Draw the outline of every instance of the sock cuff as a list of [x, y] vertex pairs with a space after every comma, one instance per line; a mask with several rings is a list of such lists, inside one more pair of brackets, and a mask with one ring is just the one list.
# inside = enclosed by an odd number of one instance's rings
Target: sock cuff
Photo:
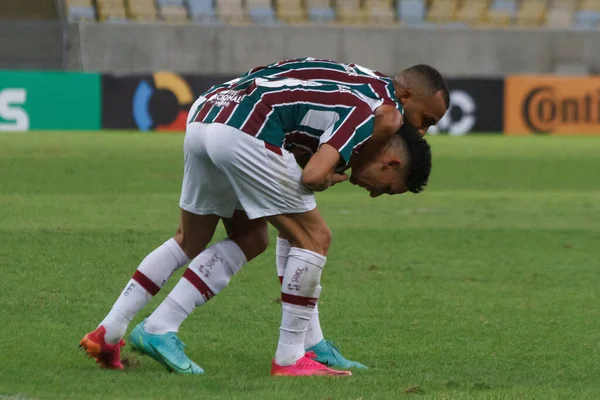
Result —
[[295, 258], [311, 264], [322, 269], [325, 263], [326, 263], [327, 257], [324, 256], [312, 251], [295, 247], [291, 247], [288, 256], [290, 258]]
[[190, 260], [183, 250], [174, 238], [170, 238], [172, 239], [167, 240], [163, 245], [171, 252], [177, 261], [180, 267], [188, 263]]
[[300, 318], [306, 320], [311, 320], [313, 313], [313, 309], [298, 305], [285, 303], [282, 303], [282, 310]]
[[291, 245], [288, 240], [284, 239], [280, 237], [277, 237], [276, 252], [276, 256], [279, 257], [287, 257], [291, 248]]
[[214, 250], [220, 254], [227, 262], [232, 270], [234, 274], [243, 266], [247, 263], [246, 257], [244, 253], [240, 247], [233, 240], [229, 239], [225, 239], [220, 241], [212, 246]]
[[178, 305], [183, 310], [188, 314], [191, 314], [195, 308], [195, 300], [193, 296], [189, 296], [189, 293], [198, 290], [189, 280], [185, 279], [181, 279], [177, 284], [173, 290], [169, 294], [166, 299], [170, 299], [174, 303]]

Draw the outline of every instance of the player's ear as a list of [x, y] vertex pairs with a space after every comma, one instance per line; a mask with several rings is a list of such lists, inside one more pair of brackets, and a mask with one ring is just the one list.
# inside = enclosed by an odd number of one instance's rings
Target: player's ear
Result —
[[401, 90], [400, 97], [401, 103], [403, 103], [409, 100], [413, 97], [412, 91], [410, 89], [406, 88]]
[[400, 167], [403, 165], [402, 160], [401, 160], [398, 158], [393, 158], [389, 160], [388, 161], [385, 165], [385, 168], [389, 168]]

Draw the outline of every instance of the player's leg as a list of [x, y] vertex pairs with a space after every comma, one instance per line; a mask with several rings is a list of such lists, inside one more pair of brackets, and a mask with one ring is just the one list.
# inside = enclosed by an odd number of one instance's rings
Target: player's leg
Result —
[[175, 236], [146, 256], [107, 315], [100, 324], [97, 329], [87, 334], [80, 342], [81, 347], [103, 367], [115, 369], [123, 369], [120, 360], [120, 348], [124, 345], [123, 338], [129, 324], [135, 316], [152, 298], [164, 285], [173, 272], [187, 263], [192, 258], [204, 249], [210, 241], [219, 220], [219, 216], [211, 215], [195, 215], [182, 209], [180, 223]]
[[[96, 353], [95, 358], [105, 367], [122, 368], [118, 359], [120, 348], [124, 343], [120, 338], [126, 329], [128, 323], [133, 317], [163, 285], [174, 270], [184, 265], [204, 249], [211, 238], [220, 216], [230, 217], [233, 213], [237, 200], [229, 185], [222, 186], [225, 179], [206, 157], [204, 132], [195, 123], [186, 134], [184, 145], [185, 162], [180, 204], [182, 210], [180, 223], [176, 236], [146, 258], [118, 300], [116, 305], [103, 323], [110, 324], [116, 333], [110, 334], [120, 341], [114, 345], [106, 342], [105, 329], [103, 325], [91, 335], [86, 335], [81, 344], [90, 353]], [[232, 193], [228, 197], [227, 189]]]
[[[307, 330], [304, 345], [306, 352], [313, 352], [316, 356], [316, 361], [328, 366], [336, 368], [354, 368], [363, 369], [367, 367], [362, 364], [345, 358], [332, 342], [324, 339], [323, 333], [321, 329], [319, 315], [319, 307], [316, 303]], [[283, 280], [291, 247], [290, 241], [280, 233], [277, 238], [276, 257], [277, 272], [280, 284]]]
[[195, 308], [203, 305], [228, 285], [232, 277], [249, 261], [263, 252], [268, 244], [268, 236], [267, 225], [265, 219], [249, 220], [243, 211], [237, 210], [231, 218], [222, 218], [229, 237], [207, 248], [192, 261], [180, 281], [148, 319], [137, 326], [130, 336], [130, 342], [135, 349], [153, 358], [171, 371], [183, 374], [203, 374], [203, 370], [184, 353], [182, 343], [177, 334], [180, 326]]
[[[189, 265], [183, 276], [168, 296], [148, 319], [137, 326], [129, 337], [132, 345], [141, 352], [152, 357], [171, 371], [186, 374], [198, 374], [203, 373], [202, 369], [184, 354], [182, 341], [175, 335], [180, 325], [195, 308], [204, 304], [227, 286], [231, 278], [250, 259], [263, 252], [267, 244], [266, 221], [249, 221], [244, 212], [235, 210], [238, 201], [227, 177], [213, 163], [204, 150], [206, 164], [204, 171], [212, 185], [201, 190], [204, 194], [202, 207], [194, 206], [197, 211], [213, 210], [222, 217], [229, 234], [227, 238], [216, 243], [200, 253]], [[211, 136], [219, 136], [218, 127], [204, 124], [190, 124], [203, 132], [207, 143], [211, 141]], [[182, 194], [182, 207], [189, 207], [190, 202], [184, 201]], [[200, 200], [194, 200], [192, 204], [197, 204]]]
[[[305, 299], [316, 299], [315, 292], [319, 290], [318, 283], [321, 269], [325, 259], [330, 233], [326, 225], [315, 208], [316, 204], [313, 193], [301, 184], [301, 171], [291, 153], [269, 145], [234, 128], [221, 126], [218, 133], [208, 148], [212, 160], [227, 176], [236, 193], [237, 197], [250, 219], [271, 218], [289, 213], [289, 219], [302, 221], [307, 231], [305, 235], [289, 235], [293, 240], [289, 255], [286, 276], [298, 268], [309, 271], [312, 278], [305, 283]], [[306, 325], [301, 326], [309, 321], [314, 303], [297, 306], [291, 303], [287, 308], [282, 326], [290, 335], [285, 338], [291, 351], [278, 351], [289, 365], [279, 365], [280, 369], [272, 373], [279, 375], [339, 375], [340, 371], [334, 371], [315, 361], [304, 356], [304, 337], [306, 333]], [[302, 243], [307, 234], [312, 240]], [[286, 236], [288, 231], [280, 229]]]
[[147, 320], [144, 327], [146, 332], [154, 334], [165, 334], [169, 332], [178, 332], [180, 326], [191, 312], [196, 308], [204, 304], [228, 285], [232, 277], [248, 262], [263, 252], [268, 245], [268, 235], [267, 222], [263, 219], [249, 220], [244, 210], [236, 210], [232, 218], [222, 218], [228, 237], [211, 246], [205, 250], [194, 259], [184, 274], [184, 279], [178, 283], [174, 289]]
[[305, 352], [305, 342], [309, 322], [314, 314], [314, 309], [318, 301], [321, 288], [320, 279], [326, 260], [332, 234], [317, 209], [306, 212], [294, 214], [278, 215], [268, 217], [269, 222], [274, 225], [283, 236], [287, 237], [290, 244], [287, 263], [283, 277], [281, 294], [282, 308], [282, 317], [278, 345], [271, 372], [272, 375], [298, 376], [307, 375], [350, 375], [349, 371], [334, 371], [315, 361], [315, 354]]

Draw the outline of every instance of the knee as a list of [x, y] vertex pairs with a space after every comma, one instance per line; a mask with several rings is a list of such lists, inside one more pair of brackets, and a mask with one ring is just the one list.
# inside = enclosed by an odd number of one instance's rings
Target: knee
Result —
[[305, 234], [295, 240], [291, 241], [292, 246], [301, 248], [315, 252], [324, 256], [327, 256], [330, 246], [332, 238], [332, 233], [328, 226], [325, 225], [318, 228], [305, 233]]
[[189, 259], [193, 259], [205, 249], [205, 247], [201, 241], [193, 238], [189, 235], [185, 234], [181, 227], [178, 228], [174, 237], [175, 240], [187, 256]]
[[327, 256], [331, 244], [332, 238], [332, 231], [326, 226], [313, 233], [312, 238], [311, 237], [313, 243], [314, 251], [322, 255]]
[[267, 224], [260, 226], [258, 226], [254, 229], [242, 232], [243, 233], [234, 233], [229, 235], [229, 238], [235, 242], [242, 250], [248, 262], [262, 253], [267, 249], [269, 241]]

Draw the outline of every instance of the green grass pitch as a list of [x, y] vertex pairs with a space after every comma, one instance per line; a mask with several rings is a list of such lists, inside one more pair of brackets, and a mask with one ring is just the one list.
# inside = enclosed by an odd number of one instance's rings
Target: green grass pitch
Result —
[[[280, 308], [274, 261], [274, 233], [269, 250], [242, 270], [229, 287], [183, 324], [181, 334], [190, 356], [206, 369], [206, 376], [188, 377], [169, 374], [149, 358], [133, 358], [132, 367], [123, 372], [101, 370], [77, 348], [78, 340], [103, 318], [142, 258], [174, 233], [178, 219], [178, 200], [182, 166], [182, 135], [50, 132], [0, 135], [0, 399], [365, 399], [599, 399], [600, 393], [600, 138], [470, 136], [458, 138], [430, 137], [434, 153], [434, 170], [428, 189], [422, 194], [370, 199], [367, 193], [346, 183], [317, 196], [319, 205], [335, 236], [323, 277], [323, 290], [320, 303], [322, 324], [326, 337], [338, 343], [345, 355], [371, 366], [349, 378], [272, 379], [268, 374], [278, 335]], [[133, 323], [148, 315], [180, 277], [181, 270]]]

